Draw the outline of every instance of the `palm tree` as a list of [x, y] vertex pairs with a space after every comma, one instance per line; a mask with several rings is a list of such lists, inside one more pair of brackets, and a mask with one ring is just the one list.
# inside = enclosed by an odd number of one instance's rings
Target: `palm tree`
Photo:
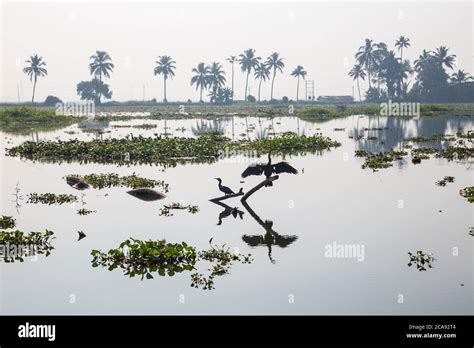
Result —
[[296, 101], [300, 100], [299, 99], [299, 86], [300, 78], [301, 76], [304, 80], [307, 73], [301, 65], [298, 65], [291, 74], [291, 76], [297, 77], [297, 90]]
[[363, 80], [365, 80], [366, 74], [361, 64], [357, 64], [350, 70], [349, 75], [349, 76], [353, 77], [353, 80], [357, 80], [357, 84], [359, 96], [359, 100], [361, 103], [361, 95], [359, 82], [359, 78]]
[[159, 56], [158, 61], [154, 61], [157, 65], [154, 69], [154, 75], [163, 75], [164, 79], [164, 97], [163, 101], [166, 103], [167, 102], [166, 91], [166, 82], [169, 76], [172, 79], [175, 75], [174, 71], [176, 68], [175, 63], [176, 63], [172, 58], [172, 57], [165, 55], [161, 56]]
[[267, 81], [265, 80], [269, 79], [270, 73], [270, 67], [264, 63], [260, 63], [255, 69], [255, 75], [254, 73], [255, 78], [259, 80], [258, 97], [258, 102], [260, 102], [260, 94], [262, 81]]
[[29, 65], [24, 68], [23, 71], [30, 79], [30, 81], [34, 80], [33, 90], [32, 95], [32, 103], [34, 102], [35, 90], [38, 76], [39, 77], [41, 77], [47, 75], [46, 64], [43, 60], [43, 58], [38, 56], [37, 54], [34, 55], [29, 57], [31, 58], [25, 62]]
[[369, 84], [369, 88], [371, 88], [371, 72], [373, 68], [376, 63], [375, 59], [374, 52], [376, 45], [373, 44], [373, 40], [369, 39], [365, 39], [365, 45], [360, 47], [358, 52], [356, 53], [355, 57], [360, 64], [364, 67], [367, 72], [368, 76]]
[[192, 69], [192, 72], [196, 74], [191, 79], [191, 85], [196, 85], [196, 91], [199, 87], [200, 89], [200, 102], [203, 102], [202, 97], [203, 89], [207, 88], [209, 84], [209, 67], [205, 65], [205, 63], [200, 62], [197, 67]]
[[244, 53], [239, 55], [238, 63], [239, 62], [240, 63], [242, 72], [246, 73], [246, 80], [244, 97], [245, 101], [247, 100], [247, 96], [248, 82], [249, 75], [252, 69], [255, 69], [258, 65], [261, 59], [260, 57], [255, 56], [255, 50], [251, 48], [248, 49], [244, 51]]
[[267, 58], [267, 62], [265, 64], [269, 66], [269, 68], [273, 69], [273, 75], [271, 87], [271, 95], [270, 100], [273, 100], [273, 93], [274, 81], [276, 76], [276, 72], [278, 71], [282, 72], [284, 67], [283, 58], [280, 58], [279, 53], [275, 52], [274, 52]]
[[424, 63], [428, 60], [428, 59], [433, 58], [432, 52], [430, 51], [423, 50], [422, 53], [417, 60], [414, 61], [414, 64], [415, 70], [419, 71]]
[[[96, 51], [96, 53], [89, 58], [93, 61], [89, 65], [91, 75], [98, 77], [100, 82], [102, 82], [102, 75], [110, 79], [110, 75], [113, 71], [114, 65], [111, 58], [107, 52], [103, 51]], [[99, 93], [98, 101], [100, 105], [101, 96]]]
[[462, 84], [462, 83], [471, 81], [472, 79], [472, 78], [469, 73], [465, 72], [465, 71], [460, 69], [455, 73], [452, 74], [450, 78], [452, 83], [458, 84]]
[[400, 58], [402, 62], [403, 60], [403, 48], [406, 48], [410, 46], [410, 39], [403, 36], [400, 36], [399, 39], [396, 40], [395, 45], [399, 50], [400, 52]]
[[229, 56], [231, 57], [227, 58], [227, 62], [231, 63], [232, 67], [232, 76], [231, 80], [232, 84], [231, 91], [232, 89], [232, 96], [234, 92], [234, 64], [237, 60], [237, 57], [235, 56]]
[[448, 53], [449, 49], [445, 46], [441, 46], [434, 51], [434, 56], [436, 60], [439, 64], [444, 65], [449, 68], [453, 70], [454, 66], [456, 55], [449, 55]]

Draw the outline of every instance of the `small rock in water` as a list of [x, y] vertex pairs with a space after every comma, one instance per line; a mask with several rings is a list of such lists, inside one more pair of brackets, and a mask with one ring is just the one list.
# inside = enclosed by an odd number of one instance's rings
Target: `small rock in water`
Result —
[[163, 199], [167, 196], [155, 190], [148, 188], [138, 188], [133, 190], [127, 191], [127, 193], [139, 199], [146, 201], [154, 201], [158, 200]]
[[78, 235], [79, 235], [78, 241], [79, 241], [87, 236], [86, 235], [83, 231], [78, 231]]

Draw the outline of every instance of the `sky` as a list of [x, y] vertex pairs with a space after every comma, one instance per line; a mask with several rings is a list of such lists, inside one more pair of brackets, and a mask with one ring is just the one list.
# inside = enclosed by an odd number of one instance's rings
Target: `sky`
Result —
[[[0, 103], [31, 100], [32, 84], [22, 71], [26, 61], [32, 53], [42, 56], [47, 65], [48, 75], [38, 81], [35, 100], [42, 101], [49, 95], [54, 95], [65, 101], [77, 101], [76, 84], [91, 79], [88, 68], [90, 57], [97, 50], [106, 50], [112, 58], [115, 68], [111, 78], [106, 81], [113, 91], [113, 101], [163, 99], [163, 81], [161, 76], [154, 76], [153, 69], [159, 55], [171, 55], [176, 62], [176, 76], [167, 84], [167, 96], [169, 101], [199, 100], [199, 93], [190, 83], [192, 68], [201, 62], [209, 63], [216, 61], [223, 65], [229, 86], [231, 79], [231, 65], [225, 61], [229, 55], [237, 55], [252, 47], [264, 60], [275, 50], [284, 58], [285, 68], [275, 79], [274, 96], [279, 99], [284, 96], [295, 99], [297, 80], [289, 74], [299, 64], [308, 72], [307, 79], [315, 82], [315, 95], [352, 95], [356, 84], [347, 74], [354, 63], [354, 55], [366, 38], [386, 42], [393, 50], [395, 39], [402, 35], [410, 37], [411, 45], [402, 55], [412, 61], [425, 49], [431, 50], [442, 45], [448, 46], [451, 53], [457, 54], [457, 68], [473, 73], [473, 5], [471, 1], [394, 2], [354, 1], [254, 2], [224, 1], [218, 2], [108, 1], [104, 2], [40, 1], [33, 2], [1, 0]], [[246, 78], [239, 66], [235, 66], [235, 99], [243, 99]], [[270, 82], [262, 84], [262, 99], [270, 99]], [[250, 77], [250, 94], [257, 95], [258, 83]], [[300, 96], [304, 96], [304, 83], [301, 83]], [[367, 88], [366, 83], [361, 84], [362, 91]]]

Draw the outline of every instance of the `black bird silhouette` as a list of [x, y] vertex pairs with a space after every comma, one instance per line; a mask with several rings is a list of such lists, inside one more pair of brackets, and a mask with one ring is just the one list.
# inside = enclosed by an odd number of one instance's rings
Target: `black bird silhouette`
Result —
[[78, 241], [79, 241], [87, 236], [86, 235], [83, 231], [78, 231], [78, 235], [79, 235]]
[[[273, 174], [286, 173], [296, 174], [299, 172], [288, 163], [284, 161], [273, 164], [271, 162], [271, 155], [269, 151], [268, 158], [268, 164], [254, 164], [250, 166], [240, 175], [244, 178], [251, 175], [259, 175], [264, 174], [268, 180]], [[270, 182], [264, 186], [273, 186], [273, 182]]]
[[226, 196], [229, 195], [234, 194], [234, 193], [229, 187], [225, 186], [222, 185], [222, 181], [221, 178], [216, 178], [214, 179], [218, 180], [218, 186], [219, 190], [225, 194]]

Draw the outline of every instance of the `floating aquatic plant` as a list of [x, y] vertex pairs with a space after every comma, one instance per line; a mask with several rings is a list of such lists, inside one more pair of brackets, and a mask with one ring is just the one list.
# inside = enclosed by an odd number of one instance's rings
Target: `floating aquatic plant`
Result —
[[169, 205], [164, 205], [162, 209], [161, 207], [159, 215], [162, 216], [173, 216], [172, 210], [187, 210], [189, 213], [194, 214], [198, 212], [199, 212], [199, 207], [196, 205], [184, 205], [178, 202], [174, 202]]
[[50, 243], [54, 239], [52, 231], [47, 230], [44, 232], [30, 232], [28, 235], [21, 231], [17, 230], [12, 232], [0, 231], [0, 259], [3, 259], [7, 263], [18, 261], [23, 262], [25, 257], [32, 256], [39, 254], [43, 254], [48, 257], [54, 248]]
[[457, 138], [453, 135], [438, 134], [434, 134], [432, 135], [426, 136], [422, 136], [410, 137], [405, 139], [406, 141], [417, 142], [427, 142], [448, 141], [453, 141]]
[[355, 155], [357, 157], [364, 157], [365, 161], [362, 167], [363, 169], [368, 168], [373, 169], [374, 171], [378, 169], [387, 168], [392, 166], [392, 162], [396, 160], [402, 160], [404, 155], [408, 154], [403, 151], [399, 151], [391, 149], [390, 151], [372, 154], [364, 150], [356, 150]]
[[27, 199], [28, 197], [27, 203], [38, 204], [38, 203], [51, 205], [54, 204], [58, 204], [60, 205], [66, 203], [72, 203], [78, 201], [77, 196], [70, 194], [63, 194], [45, 193], [41, 194], [35, 193], [31, 193], [27, 195]]
[[178, 273], [194, 270], [198, 261], [205, 261], [213, 265], [207, 270], [210, 272], [207, 276], [201, 273], [195, 273], [191, 274], [191, 286], [196, 288], [209, 289], [214, 289], [214, 280], [216, 276], [221, 276], [228, 273], [233, 262], [250, 263], [253, 261], [250, 254], [246, 255], [235, 253], [231, 253], [225, 246], [219, 247], [211, 244], [212, 238], [209, 242], [211, 247], [209, 250], [197, 251], [195, 247], [187, 245], [185, 242], [179, 243], [168, 243], [164, 240], [152, 241], [154, 240], [143, 241], [130, 238], [120, 244], [118, 248], [109, 250], [108, 252], [102, 252], [98, 250], [92, 250], [92, 266], [96, 267], [100, 266], [105, 267], [110, 271], [119, 268], [124, 270], [124, 274], [130, 277], [140, 276], [141, 280], [145, 279], [153, 279], [156, 272], [160, 276], [167, 276], [171, 277]]
[[455, 178], [451, 176], [446, 176], [442, 179], [435, 182], [437, 183], [434, 183], [438, 186], [446, 186], [446, 183], [450, 183], [454, 182]]
[[77, 210], [77, 214], [80, 215], [84, 216], [87, 215], [94, 213], [96, 213], [96, 211], [91, 210], [84, 208], [82, 208]]
[[466, 187], [462, 189], [459, 191], [460, 195], [466, 198], [470, 203], [474, 203], [474, 186], [470, 186], [472, 187]]
[[421, 251], [417, 251], [414, 255], [412, 252], [408, 252], [408, 253], [410, 260], [408, 264], [409, 268], [410, 267], [414, 264], [416, 265], [418, 271], [426, 271], [426, 268], [433, 268], [431, 264], [433, 262], [437, 260], [434, 258], [432, 253], [424, 253]]
[[104, 173], [100, 174], [76, 175], [72, 175], [69, 177], [76, 177], [80, 178], [97, 189], [100, 189], [114, 187], [129, 187], [133, 189], [141, 187], [146, 188], [144, 187], [152, 188], [158, 186], [165, 192], [169, 192], [169, 184], [162, 180], [156, 180], [145, 178], [139, 176], [134, 173], [132, 175], [124, 176], [120, 176], [115, 173]]
[[16, 222], [14, 218], [10, 216], [5, 216], [3, 215], [0, 219], [0, 228], [5, 229], [10, 229], [15, 227], [16, 226]]

